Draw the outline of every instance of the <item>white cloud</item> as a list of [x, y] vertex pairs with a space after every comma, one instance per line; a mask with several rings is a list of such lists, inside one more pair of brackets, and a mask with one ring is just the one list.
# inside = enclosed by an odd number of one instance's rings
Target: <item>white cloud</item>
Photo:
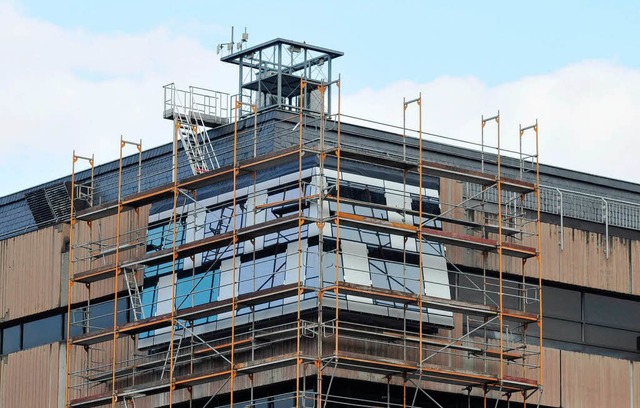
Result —
[[[97, 163], [103, 163], [117, 158], [119, 134], [132, 141], [142, 138], [145, 149], [171, 141], [171, 125], [161, 118], [162, 85], [174, 81], [180, 86], [197, 85], [234, 92], [237, 80], [235, 67], [220, 62], [213, 48], [205, 48], [191, 37], [174, 33], [162, 26], [138, 35], [121, 34], [100, 35], [83, 30], [65, 29], [47, 22], [25, 16], [9, 3], [0, 3], [0, 87], [2, 94], [0, 101], [0, 196], [70, 173], [72, 149], [85, 156], [95, 152]], [[517, 149], [517, 126], [531, 124], [537, 117], [540, 122], [541, 160], [545, 163], [640, 182], [640, 163], [633, 154], [640, 126], [636, 113], [640, 111], [640, 71], [604, 61], [585, 61], [548, 73], [490, 87], [473, 77], [441, 77], [426, 83], [395, 82], [381, 89], [351, 90], [345, 77], [343, 89], [343, 113], [399, 124], [402, 117], [402, 97], [413, 98], [421, 91], [424, 99], [424, 130], [474, 142], [480, 142], [480, 114], [493, 115], [500, 108], [502, 115], [503, 148]], [[486, 131], [488, 143], [495, 143], [495, 132], [490, 125]], [[415, 126], [415, 111], [408, 111], [409, 126]]]
[[[413, 99], [421, 91], [424, 101], [423, 130], [476, 143], [481, 139], [481, 115], [492, 116], [501, 111], [502, 148], [518, 151], [518, 125], [532, 125], [538, 118], [540, 133], [540, 158], [543, 163], [640, 183], [640, 162], [634, 153], [640, 138], [640, 121], [636, 118], [640, 108], [640, 71], [605, 61], [584, 61], [547, 74], [523, 78], [519, 80], [490, 87], [475, 78], [441, 77], [427, 83], [398, 82], [376, 91], [369, 89], [360, 90], [343, 98], [344, 110], [357, 116], [371, 118], [400, 125], [402, 121], [402, 98]], [[486, 142], [496, 146], [496, 126], [489, 123], [485, 129]], [[417, 113], [409, 108], [407, 115], [411, 128], [416, 126]], [[533, 138], [526, 137], [524, 150], [533, 151]]]
[[98, 164], [118, 158], [120, 133], [128, 140], [142, 140], [145, 148], [169, 142], [172, 136], [172, 125], [161, 117], [163, 96], [162, 85], [173, 82], [182, 87], [193, 85], [225, 90], [232, 90], [237, 81], [236, 70], [220, 62], [213, 48], [205, 49], [193, 39], [173, 33], [161, 27], [139, 35], [98, 35], [82, 30], [67, 30], [44, 21], [26, 17], [8, 3], [0, 3], [0, 52], [3, 62], [0, 66], [0, 124], [0, 180], [0, 196], [14, 192], [70, 173], [72, 149], [83, 155], [95, 153]]

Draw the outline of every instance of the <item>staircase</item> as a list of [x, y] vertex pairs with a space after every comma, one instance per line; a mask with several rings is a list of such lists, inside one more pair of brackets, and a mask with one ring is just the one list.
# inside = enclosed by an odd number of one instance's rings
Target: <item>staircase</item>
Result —
[[188, 160], [189, 165], [194, 175], [205, 173], [217, 169], [220, 165], [207, 131], [212, 128], [229, 123], [229, 95], [201, 88], [191, 87], [187, 90], [180, 90], [172, 83], [164, 87], [165, 92], [164, 109], [163, 117], [174, 121], [175, 128]]
[[182, 113], [177, 111], [174, 116], [175, 124], [184, 150], [187, 156], [188, 162], [194, 175], [201, 174], [219, 168], [219, 164], [216, 156], [208, 136], [205, 125], [200, 116], [197, 112]]

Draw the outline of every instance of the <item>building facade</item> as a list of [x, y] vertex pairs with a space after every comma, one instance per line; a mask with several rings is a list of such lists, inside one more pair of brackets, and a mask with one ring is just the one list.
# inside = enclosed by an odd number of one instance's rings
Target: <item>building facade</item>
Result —
[[[289, 407], [520, 406], [569, 407], [640, 407], [640, 185], [543, 165], [535, 151], [510, 155], [485, 145], [470, 149], [445, 144], [419, 129], [396, 128], [343, 116], [340, 108], [340, 80], [332, 76], [332, 62], [343, 53], [307, 44], [277, 39], [222, 58], [239, 67], [239, 89], [235, 96], [195, 87], [183, 90], [167, 84], [163, 117], [173, 122], [173, 142], [150, 150], [121, 139], [121, 160], [100, 166], [74, 152], [72, 175], [0, 199], [0, 301], [1, 313], [0, 407]], [[421, 98], [403, 101], [404, 114], [421, 122]], [[482, 132], [493, 132], [500, 127], [500, 115], [482, 119]], [[521, 128], [519, 137], [538, 141], [538, 124]]]

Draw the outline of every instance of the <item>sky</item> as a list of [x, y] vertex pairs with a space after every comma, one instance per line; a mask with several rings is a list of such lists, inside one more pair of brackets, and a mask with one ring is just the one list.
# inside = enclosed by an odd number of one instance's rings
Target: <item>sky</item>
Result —
[[249, 47], [279, 36], [345, 52], [334, 64], [334, 72], [340, 73], [342, 81], [342, 113], [397, 124], [402, 122], [402, 99], [423, 95], [424, 130], [476, 143], [480, 141], [480, 118], [501, 112], [502, 147], [518, 150], [518, 126], [540, 121], [540, 159], [543, 163], [640, 183], [640, 31], [640, 5], [633, 1], [418, 1], [240, 1], [70, 1], [0, 0], [0, 197], [71, 173], [71, 154], [94, 155], [98, 165], [118, 158], [120, 136], [133, 141], [141, 140], [145, 149], [172, 141], [172, 123], [162, 119], [162, 85], [173, 82], [184, 88], [193, 85], [236, 94], [238, 77], [234, 66], [220, 62], [215, 46], [229, 40], [231, 28], [249, 32]]

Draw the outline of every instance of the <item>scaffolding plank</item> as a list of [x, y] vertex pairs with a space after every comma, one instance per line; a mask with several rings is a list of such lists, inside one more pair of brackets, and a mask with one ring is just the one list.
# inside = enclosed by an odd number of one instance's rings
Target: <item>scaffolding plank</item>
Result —
[[389, 373], [405, 374], [409, 378], [425, 381], [431, 381], [452, 384], [468, 387], [487, 387], [491, 389], [515, 392], [529, 390], [537, 388], [537, 382], [528, 379], [505, 377], [502, 381], [496, 376], [479, 373], [473, 371], [444, 369], [440, 366], [432, 364], [423, 364], [420, 369], [414, 362], [394, 359], [381, 359], [377, 357], [374, 361], [370, 356], [340, 351], [339, 355], [329, 357], [324, 359], [337, 361], [338, 368], [344, 365], [356, 367], [360, 370], [365, 370], [375, 372], [385, 371]]
[[[459, 225], [470, 228], [474, 230], [482, 230], [483, 228], [490, 233], [499, 233], [498, 225], [484, 224], [472, 221], [425, 212], [423, 212], [422, 215], [423, 220], [430, 221], [439, 221], [447, 223]], [[387, 205], [346, 198], [341, 198], [340, 201], [343, 204], [349, 204], [389, 211], [393, 211], [401, 214], [405, 213], [412, 216], [419, 216], [419, 212], [411, 209], [403, 209]], [[518, 229], [502, 226], [502, 234], [506, 236], [512, 236], [521, 233]], [[335, 195], [330, 194], [324, 197], [329, 201], [336, 202], [337, 200]]]
[[174, 187], [172, 183], [163, 185], [140, 192], [126, 197], [122, 199], [122, 204], [127, 207], [134, 208], [140, 207], [162, 199], [172, 197], [174, 193]]
[[[245, 241], [259, 235], [264, 235], [281, 230], [297, 226], [299, 222], [309, 222], [299, 218], [296, 214], [285, 217], [279, 218], [262, 223], [238, 229], [236, 234], [239, 241]], [[225, 247], [233, 242], [233, 233], [232, 231], [180, 245], [176, 249], [177, 259], [184, 258], [194, 254], [214, 249]], [[173, 255], [173, 250], [170, 248], [162, 250], [148, 253], [140, 257], [133, 258], [120, 263], [120, 268], [132, 267], [138, 265], [153, 266], [172, 261]], [[74, 274], [73, 280], [77, 282], [88, 283], [93, 283], [105, 279], [114, 277], [115, 265], [111, 264]]]
[[69, 400], [69, 407], [78, 408], [87, 408], [96, 407], [112, 403], [112, 396], [111, 392], [107, 392], [99, 394], [73, 399]]
[[[245, 294], [236, 298], [236, 305], [251, 305], [260, 304], [289, 297], [296, 295], [299, 289], [297, 283], [278, 286]], [[176, 312], [175, 319], [188, 320], [195, 320], [212, 315], [221, 313], [231, 311], [233, 307], [233, 302], [231, 298], [218, 301], [210, 302], [205, 304], [182, 309]], [[121, 325], [116, 328], [116, 333], [118, 337], [128, 335], [132, 335], [147, 331], [170, 326], [171, 324], [171, 313], [164, 314], [143, 319]], [[111, 328], [83, 334], [72, 338], [72, 344], [86, 346], [110, 340], [113, 338], [114, 332]], [[312, 290], [300, 286], [301, 293], [305, 293]]]
[[99, 205], [98, 205], [76, 212], [76, 219], [84, 221], [92, 221], [101, 218], [117, 214], [118, 209], [118, 205], [117, 201], [113, 201]]
[[[152, 203], [170, 197], [174, 194], [174, 183], [168, 183], [147, 190], [124, 197], [121, 201], [123, 212]], [[238, 166], [238, 171], [255, 171], [277, 165], [300, 154], [300, 146], [295, 146], [245, 161]], [[203, 187], [212, 183], [233, 177], [233, 165], [230, 165], [204, 173], [188, 177], [177, 182], [177, 188], [194, 190]], [[118, 201], [116, 200], [96, 206], [77, 212], [76, 220], [90, 221], [116, 214], [118, 210]]]
[[418, 301], [418, 296], [414, 293], [404, 292], [356, 284], [347, 282], [339, 281], [336, 285], [323, 288], [323, 292], [341, 292], [347, 294], [359, 295], [373, 299], [386, 301], [390, 301], [404, 303], [414, 303]]
[[[134, 396], [145, 396], [158, 394], [169, 390], [170, 382], [168, 379], [148, 383], [124, 388], [116, 390], [116, 394], [120, 400], [127, 397]], [[111, 391], [107, 393], [104, 393], [87, 396], [70, 400], [69, 403], [69, 407], [76, 408], [85, 408], [96, 407], [112, 403], [112, 396]]]
[[[337, 285], [324, 288], [325, 297], [327, 293], [338, 291], [338, 293], [351, 294], [378, 300], [412, 303], [416, 303], [420, 300], [415, 293], [397, 291], [339, 281]], [[446, 311], [468, 313], [481, 316], [496, 316], [499, 312], [498, 307], [451, 299], [439, 298], [431, 296], [422, 296], [423, 308], [431, 308]], [[508, 309], [503, 310], [503, 316], [516, 321], [525, 322], [534, 322], [538, 321], [538, 315], [534, 313]]]
[[[299, 155], [300, 151], [299, 146], [289, 148], [280, 150], [248, 160], [238, 164], [237, 171], [257, 171], [261, 169], [268, 168], [289, 160], [293, 157]], [[186, 189], [197, 189], [210, 184], [214, 181], [221, 181], [227, 179], [232, 178], [234, 170], [233, 165], [229, 165], [212, 171], [188, 177], [180, 181], [178, 187]]]
[[342, 212], [337, 212], [332, 220], [332, 222], [342, 225], [350, 226], [358, 228], [362, 228], [378, 232], [384, 232], [404, 236], [417, 235], [418, 230], [415, 226], [404, 223], [391, 221]]
[[[464, 169], [457, 167], [439, 163], [427, 161], [423, 161], [423, 170], [429, 175], [478, 184], [485, 186], [489, 186], [497, 183], [498, 179], [496, 175], [473, 170]], [[501, 190], [510, 191], [522, 194], [531, 193], [535, 191], [535, 184], [520, 180], [502, 177], [500, 178]]]
[[[489, 357], [496, 358], [500, 358], [501, 354], [499, 349], [483, 349], [472, 354], [477, 355], [485, 355]], [[521, 354], [503, 350], [502, 354], [502, 358], [506, 360], [513, 361], [524, 358], [525, 357]]]
[[[455, 180], [464, 181], [482, 185], [486, 187], [497, 183], [498, 179], [496, 175], [489, 173], [457, 167], [437, 162], [423, 160], [422, 167], [424, 175], [439, 177]], [[362, 150], [357, 150], [346, 148], [340, 148], [340, 157], [352, 159], [369, 163], [374, 163], [388, 167], [404, 169], [418, 168], [417, 158], [415, 161], [406, 161], [399, 157], [395, 158], [374, 153]], [[501, 188], [506, 191], [511, 191], [523, 194], [535, 192], [535, 184], [520, 180], [501, 177]], [[337, 155], [336, 150], [331, 150], [328, 154]]]
[[[406, 170], [417, 168], [417, 161], [409, 161], [403, 160], [399, 157], [395, 158], [381, 154], [375, 155], [371, 152], [342, 147], [339, 151], [340, 157], [343, 158], [369, 163], [375, 163], [381, 166]], [[334, 148], [325, 152], [326, 154], [334, 156], [338, 155], [338, 149]]]
[[110, 265], [102, 266], [85, 271], [76, 273], [73, 276], [73, 281], [81, 283], [92, 283], [115, 276], [115, 265]]
[[[165, 314], [127, 323], [116, 328], [115, 333], [118, 338], [125, 335], [132, 335], [147, 331], [170, 326], [171, 324], [171, 313]], [[113, 339], [114, 333], [113, 327], [76, 336], [71, 339], [71, 343], [75, 345], [88, 346], [111, 340]]]
[[[422, 235], [425, 240], [467, 248], [490, 252], [497, 252], [500, 244], [496, 240], [454, 232], [444, 231], [432, 228], [422, 227]], [[338, 212], [334, 218], [340, 225], [344, 225], [376, 231], [408, 236], [418, 233], [418, 228], [410, 224], [389, 221], [380, 219], [342, 212]], [[522, 258], [530, 258], [536, 256], [536, 249], [512, 243], [502, 242], [502, 250], [504, 255]]]
[[[330, 287], [323, 289], [326, 291], [333, 291], [335, 287], [339, 292], [347, 294], [356, 294], [361, 296], [379, 300], [392, 301], [397, 301], [416, 304], [419, 300], [419, 296], [414, 293], [395, 291], [350, 283], [344, 282], [340, 282], [335, 286]], [[497, 315], [499, 310], [495, 307], [457, 300], [446, 299], [429, 296], [422, 296], [423, 308], [433, 308], [446, 311], [471, 313], [476, 315], [489, 316]], [[514, 317], [518, 315], [514, 313]]]
[[[237, 297], [236, 300], [237, 305], [251, 305], [265, 303], [273, 300], [285, 298], [295, 295], [298, 289], [297, 283], [294, 284], [284, 285], [274, 287], [245, 294]], [[176, 318], [187, 320], [195, 320], [215, 314], [231, 311], [233, 306], [232, 299], [225, 299], [208, 303], [201, 305], [183, 309], [178, 312]], [[309, 290], [303, 288], [304, 292]]]
[[[425, 345], [451, 349], [468, 352], [473, 354], [482, 352], [482, 348], [475, 346], [470, 346], [464, 345], [456, 341], [449, 341], [428, 336], [423, 336], [421, 343]], [[411, 335], [403, 335], [402, 333], [392, 332], [383, 332], [382, 335], [386, 337], [398, 340], [405, 340], [420, 343], [420, 339], [419, 336]], [[380, 335], [377, 333], [372, 333], [375, 335]]]

